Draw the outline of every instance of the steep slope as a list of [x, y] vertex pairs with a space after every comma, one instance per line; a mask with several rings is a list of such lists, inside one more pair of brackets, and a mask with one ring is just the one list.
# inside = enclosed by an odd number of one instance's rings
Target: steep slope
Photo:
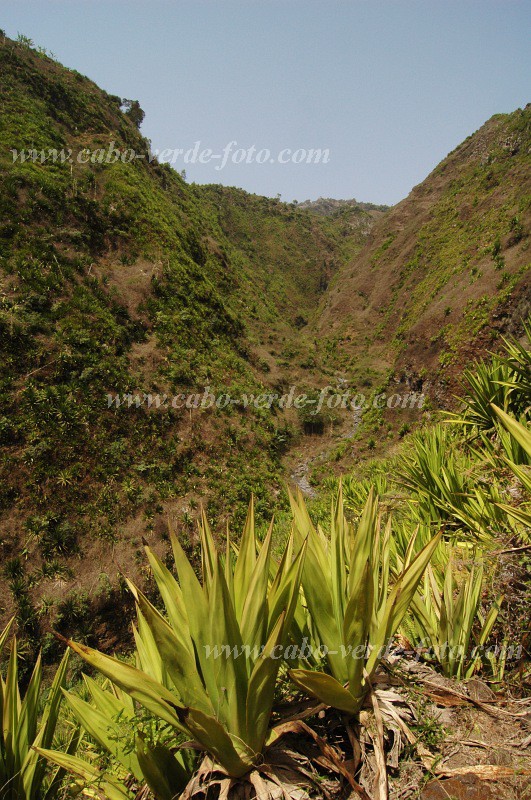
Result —
[[531, 113], [530, 106], [507, 115], [496, 115], [452, 152], [409, 196], [376, 222], [362, 251], [337, 275], [323, 301], [317, 330], [335, 341], [339, 361], [346, 367], [355, 363], [360, 353], [378, 363], [380, 371], [391, 370], [418, 386], [426, 374], [441, 387], [451, 382], [470, 357], [496, 345], [500, 330], [517, 328], [530, 306], [530, 256], [529, 252]]
[[286, 441], [285, 420], [260, 408], [230, 405], [224, 409], [168, 408], [162, 412], [135, 402], [108, 406], [108, 395], [202, 393], [207, 385], [214, 394], [259, 393], [280, 378], [281, 368], [268, 350], [280, 351], [312, 314], [331, 276], [360, 241], [348, 246], [341, 226], [274, 200], [254, 197], [235, 189], [188, 186], [176, 172], [150, 158], [148, 142], [140, 136], [132, 110], [87, 79], [26, 46], [3, 38], [0, 42], [0, 354], [0, 562], [4, 565], [0, 591], [0, 618], [16, 604], [28, 632], [39, 626], [36, 601], [48, 595], [62, 596], [75, 586], [85, 607], [87, 587], [104, 601], [117, 579], [118, 564], [134, 575], [142, 535], [160, 543], [167, 513], [175, 517], [184, 536], [192, 535], [199, 497], [208, 496], [211, 515], [241, 517], [251, 492], [256, 494], [258, 515], [267, 515], [282, 483], [280, 456]]

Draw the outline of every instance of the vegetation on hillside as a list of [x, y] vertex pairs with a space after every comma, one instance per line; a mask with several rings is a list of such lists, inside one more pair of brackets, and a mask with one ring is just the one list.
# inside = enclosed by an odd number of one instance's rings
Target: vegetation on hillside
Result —
[[510, 114], [495, 115], [444, 159], [408, 196], [377, 221], [362, 252], [336, 275], [332, 291], [323, 307], [318, 326], [325, 335], [331, 331], [343, 345], [345, 366], [358, 360], [362, 348], [376, 364], [381, 361], [405, 384], [430, 382], [440, 397], [455, 387], [457, 377], [472, 355], [497, 346], [500, 332], [515, 332], [521, 318], [529, 314], [531, 187], [527, 157], [531, 141], [531, 104]]
[[[262, 542], [258, 539], [252, 503], [239, 544], [227, 537], [223, 549], [217, 546], [205, 515], [200, 528], [201, 567], [199, 580], [176, 535], [172, 534], [174, 565], [166, 564], [147, 546], [146, 551], [161, 599], [154, 604], [130, 582], [138, 613], [134, 658], [111, 657], [68, 639], [67, 646], [110, 682], [102, 686], [87, 677], [88, 695], [67, 694], [69, 709], [86, 734], [84, 745], [74, 733], [78, 753], [37, 745], [36, 754], [110, 798], [159, 797], [205, 797], [214, 785], [221, 796], [275, 798], [279, 784], [288, 797], [313, 797], [328, 771], [361, 796], [370, 798], [359, 739], [366, 728], [380, 764], [377, 797], [387, 798], [386, 741], [398, 719], [426, 769], [437, 774], [436, 757], [409, 729], [410, 718], [401, 707], [406, 695], [379, 689], [387, 673], [402, 675], [407, 689], [408, 650], [448, 678], [469, 679], [477, 674], [497, 688], [509, 685], [524, 695], [531, 684], [529, 636], [530, 585], [505, 583], [503, 597], [499, 592], [504, 563], [498, 556], [528, 547], [531, 525], [531, 432], [524, 415], [530, 404], [531, 321], [527, 327], [527, 345], [507, 341], [504, 355], [469, 370], [462, 411], [444, 423], [412, 435], [392, 462], [374, 463], [369, 479], [346, 478], [333, 497], [328, 534], [314, 525], [301, 496], [292, 499], [293, 533], [272, 558], [273, 525]], [[311, 725], [312, 715], [327, 708], [342, 711], [346, 745], [332, 748]], [[296, 733], [310, 738], [321, 754], [317, 759], [308, 744], [288, 745], [286, 739]], [[295, 686], [322, 704], [301, 712]], [[4, 692], [17, 692], [12, 656]], [[15, 725], [4, 701], [4, 726]], [[205, 755], [202, 761], [192, 759], [197, 750]]]
[[[81, 575], [78, 587], [67, 599], [81, 617], [92, 613], [93, 600], [103, 612], [119, 582], [112, 551], [124, 541], [138, 554], [142, 534], [160, 540], [162, 513], [175, 515], [191, 531], [199, 496], [210, 500], [210, 518], [221, 518], [227, 509], [237, 522], [243, 520], [250, 492], [255, 494], [257, 516], [268, 516], [282, 480], [281, 457], [290, 437], [288, 422], [278, 413], [230, 404], [222, 409], [171, 408], [171, 397], [201, 393], [209, 386], [215, 395], [259, 395], [277, 381], [289, 342], [298, 339], [335, 269], [362, 241], [355, 235], [349, 245], [340, 226], [271, 199], [254, 197], [234, 188], [188, 186], [172, 168], [149, 158], [149, 146], [129, 112], [133, 106], [100, 90], [90, 81], [21, 41], [0, 41], [2, 119], [0, 123], [0, 350], [3, 366], [0, 382], [0, 549], [5, 583], [0, 594], [0, 616], [15, 606], [28, 638], [35, 643], [49, 621], [66, 615], [61, 596], [54, 610], [54, 580], [74, 588], [74, 575]], [[165, 411], [147, 407], [146, 393], [170, 397]], [[140, 158], [106, 164], [106, 154], [131, 151]], [[72, 154], [72, 159], [41, 160], [51, 150]], [[98, 599], [87, 600], [85, 587], [96, 582]], [[117, 407], [107, 396], [133, 397]], [[21, 160], [20, 153], [28, 149], [38, 154]]]

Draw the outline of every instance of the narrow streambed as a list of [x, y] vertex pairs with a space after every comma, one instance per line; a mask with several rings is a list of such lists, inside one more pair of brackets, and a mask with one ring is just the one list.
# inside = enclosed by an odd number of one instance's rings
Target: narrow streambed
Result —
[[317, 496], [317, 492], [311, 485], [308, 478], [309, 469], [312, 462], [315, 461], [315, 457], [314, 457], [300, 463], [291, 474], [291, 479], [294, 484], [299, 487], [302, 493], [308, 497], [313, 498]]
[[324, 461], [330, 451], [334, 448], [338, 441], [342, 441], [352, 439], [357, 432], [362, 420], [362, 409], [355, 409], [353, 415], [352, 424], [346, 432], [333, 439], [322, 451], [315, 455], [309, 457], [298, 463], [291, 473], [290, 477], [292, 482], [300, 489], [303, 494], [309, 498], [315, 498], [319, 492], [309, 483], [309, 474], [311, 466], [316, 463]]

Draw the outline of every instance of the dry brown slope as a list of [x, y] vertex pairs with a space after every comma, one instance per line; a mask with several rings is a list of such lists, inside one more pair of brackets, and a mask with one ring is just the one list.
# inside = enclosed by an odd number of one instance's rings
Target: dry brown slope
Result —
[[522, 316], [529, 311], [531, 295], [529, 237], [531, 182], [531, 105], [511, 114], [494, 116], [452, 152], [410, 195], [377, 221], [364, 248], [336, 278], [322, 303], [319, 325], [321, 335], [335, 338], [344, 351], [378, 354], [381, 365], [415, 374], [441, 374], [442, 369], [454, 372], [473, 355], [495, 345], [499, 330], [516, 329]]

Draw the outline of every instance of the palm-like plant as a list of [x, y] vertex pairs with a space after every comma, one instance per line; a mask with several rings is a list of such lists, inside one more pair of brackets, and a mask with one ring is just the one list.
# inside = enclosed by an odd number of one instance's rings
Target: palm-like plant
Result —
[[195, 741], [195, 746], [207, 753], [213, 765], [231, 778], [243, 777], [261, 761], [263, 750], [268, 741], [270, 718], [282, 649], [288, 635], [296, 607], [305, 548], [302, 544], [294, 558], [292, 538], [279, 565], [274, 563], [271, 556], [272, 524], [262, 544], [258, 542], [255, 532], [252, 502], [236, 557], [228, 536], [224, 557], [219, 553], [204, 513], [200, 529], [202, 556], [202, 582], [198, 579], [176, 536], [171, 534], [177, 580], [148, 546], [146, 551], [166, 612], [164, 617], [139, 590], [130, 584], [137, 603], [139, 622], [136, 637], [141, 669], [72, 641], [67, 642], [72, 649], [109, 679], [117, 688], [174, 729], [176, 734], [183, 733]]
[[[444, 675], [459, 679], [471, 677], [481, 664], [482, 650], [491, 632], [499, 612], [502, 598], [493, 603], [487, 615], [483, 616], [480, 608], [484, 574], [482, 562], [474, 556], [471, 568], [460, 568], [464, 574], [460, 581], [456, 580], [456, 562], [452, 546], [448, 545], [447, 562], [440, 589], [435, 570], [429, 565], [424, 577], [423, 592], [419, 591], [413, 599], [404, 628], [407, 637], [413, 645], [426, 647], [441, 667]], [[473, 632], [475, 628], [479, 629], [473, 641]]]
[[[364, 508], [371, 490], [375, 491], [380, 499], [380, 505], [383, 505], [383, 499], [389, 494], [389, 466], [387, 461], [382, 465], [378, 464], [377, 467], [370, 470], [369, 477], [359, 479], [352, 475], [343, 478], [343, 495], [345, 507], [355, 514], [358, 519]], [[390, 497], [387, 506], [392, 504], [394, 498]]]
[[491, 432], [496, 428], [497, 420], [494, 405], [506, 412], [518, 417], [529, 409], [531, 402], [531, 317], [524, 324], [524, 329], [527, 340], [527, 346], [515, 340], [504, 340], [504, 353], [499, 356], [493, 356], [489, 362], [479, 362], [471, 369], [463, 371], [463, 384], [465, 391], [463, 399], [464, 407], [463, 413], [449, 415], [457, 422], [480, 431]]
[[[525, 456], [528, 464], [531, 459], [531, 430], [493, 404], [493, 410], [504, 429], [517, 446], [521, 449]], [[529, 529], [531, 525], [531, 510], [528, 502], [517, 507], [497, 502], [498, 507], [510, 517], [516, 520], [524, 526], [524, 530], [528, 531], [527, 538], [529, 538]], [[505, 457], [504, 462], [512, 471], [518, 479], [531, 500], [531, 473], [526, 465], [517, 464]]]
[[516, 415], [527, 410], [531, 404], [531, 317], [524, 324], [524, 330], [527, 341], [527, 346], [516, 340], [504, 340], [505, 349], [505, 353], [502, 357], [503, 362], [513, 371], [513, 377], [508, 386], [516, 391], [514, 393], [515, 405], [511, 404], [511, 409]]
[[0, 633], [0, 656], [4, 646], [6, 642], [10, 632], [12, 626], [15, 618], [11, 618], [8, 622], [4, 629]]
[[310, 616], [322, 646], [326, 649], [326, 659], [331, 675], [324, 672], [302, 669], [291, 670], [290, 675], [296, 684], [325, 703], [351, 714], [359, 712], [370, 686], [370, 681], [388, 645], [403, 619], [427, 565], [440, 540], [441, 534], [437, 534], [413, 557], [415, 534], [411, 539], [401, 572], [393, 580], [390, 567], [391, 520], [383, 530], [377, 501], [371, 490], [356, 531], [344, 518], [341, 488], [333, 507], [330, 539], [313, 526], [300, 494], [297, 499], [291, 497], [297, 539], [300, 544], [307, 536], [308, 548], [303, 570], [302, 584]]
[[[17, 644], [15, 636], [11, 643], [11, 649], [5, 681], [0, 676], [0, 719], [2, 723], [0, 730], [0, 800], [53, 800], [65, 773], [61, 768], [46, 776], [46, 760], [36, 751], [35, 747], [51, 748], [57, 727], [62, 696], [61, 690], [65, 683], [68, 655], [64, 657], [57, 671], [52, 685], [45, 698], [42, 685], [42, 663], [39, 655], [24, 696], [21, 695], [18, 683], [18, 659]], [[75, 731], [71, 734], [66, 750], [71, 753], [75, 751], [79, 734]], [[0, 634], [0, 652], [6, 643], [11, 622]]]
[[410, 503], [414, 515], [424, 525], [445, 526], [448, 531], [466, 529], [480, 539], [490, 539], [494, 527], [499, 527], [507, 520], [497, 509], [496, 505], [502, 498], [499, 488], [494, 482], [482, 479], [478, 454], [458, 448], [459, 440], [455, 432], [444, 425], [437, 425], [415, 435], [412, 439], [409, 451], [405, 455], [398, 474], [399, 482], [412, 493]]
[[[75, 718], [106, 755], [112, 757], [113, 768], [108, 770], [100, 769], [94, 764], [80, 758], [53, 751], [38, 749], [47, 758], [90, 784], [99, 788], [109, 800], [133, 799], [135, 792], [127, 788], [133, 778], [136, 785], [148, 785], [159, 800], [171, 800], [180, 794], [192, 775], [194, 762], [191, 751], [179, 750], [175, 752], [160, 740], [168, 730], [160, 732], [156, 742], [148, 741], [141, 732], [135, 733], [138, 726], [136, 710], [132, 698], [115, 687], [102, 687], [90, 677], [84, 676], [86, 690], [92, 702], [84, 701], [77, 693], [64, 692], [66, 701]], [[148, 674], [151, 668], [147, 665]]]
[[510, 408], [511, 398], [514, 387], [515, 372], [511, 365], [496, 355], [488, 362], [478, 362], [473, 368], [464, 370], [462, 384], [465, 391], [462, 399], [464, 404], [464, 413], [452, 414], [448, 415], [455, 421], [470, 428], [482, 431], [491, 431], [495, 428], [496, 418], [490, 405], [494, 403], [506, 410]]

